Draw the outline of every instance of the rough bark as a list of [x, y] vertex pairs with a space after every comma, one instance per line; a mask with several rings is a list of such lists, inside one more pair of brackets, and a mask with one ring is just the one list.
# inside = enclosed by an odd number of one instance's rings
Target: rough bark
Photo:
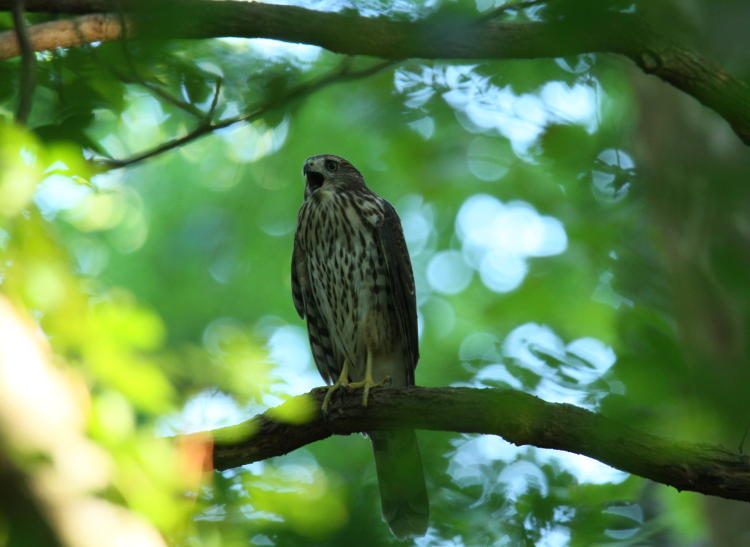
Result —
[[676, 441], [645, 433], [596, 413], [572, 405], [550, 403], [516, 390], [411, 387], [373, 390], [370, 395], [370, 407], [361, 407], [361, 392], [342, 393], [327, 416], [320, 414], [320, 406], [325, 390], [320, 388], [288, 401], [283, 405], [236, 426], [205, 432], [214, 439], [214, 467], [221, 470], [284, 454], [310, 443], [333, 435], [396, 428], [422, 429], [499, 435], [513, 444], [563, 450], [588, 456], [618, 469], [683, 490], [689, 490], [736, 500], [750, 501], [750, 458], [716, 446]]
[[[615, 14], [583, 20], [571, 19], [558, 22], [494, 22], [490, 20], [460, 20], [436, 17], [414, 22], [364, 17], [347, 13], [319, 12], [299, 7], [231, 1], [180, 0], [160, 3], [148, 8], [145, 18], [139, 2], [121, 2], [113, 0], [27, 0], [27, 11], [79, 14], [134, 8], [134, 28], [130, 35], [167, 38], [260, 37], [317, 45], [338, 53], [374, 56], [394, 60], [409, 58], [478, 59], [520, 59], [564, 56], [594, 52], [604, 52], [624, 55], [636, 62], [641, 69], [658, 77], [695, 98], [727, 120], [743, 142], [750, 145], [750, 86], [725, 71], [715, 63], [658, 32], [637, 16], [626, 14]], [[0, 35], [0, 51], [13, 52], [14, 34]], [[73, 40], [58, 43], [59, 48], [81, 44], [75, 35], [68, 34]], [[37, 33], [39, 48], [53, 47]], [[13, 0], [0, 0], [0, 9], [8, 9]], [[110, 32], [106, 39], [119, 39], [119, 34]]]
[[[74, 18], [48, 22], [27, 27], [27, 33], [34, 51], [40, 51], [54, 49], [60, 47], [66, 48], [74, 47], [93, 42], [104, 42], [117, 40], [122, 37], [122, 19], [114, 14], [94, 14]], [[21, 49], [17, 39], [11, 33], [0, 33], [0, 60], [15, 57], [21, 53]]]

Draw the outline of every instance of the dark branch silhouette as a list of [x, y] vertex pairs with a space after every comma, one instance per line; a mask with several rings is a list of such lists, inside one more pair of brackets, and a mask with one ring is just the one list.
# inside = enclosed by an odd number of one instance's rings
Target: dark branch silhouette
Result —
[[421, 429], [498, 435], [514, 444], [562, 450], [588, 456], [618, 469], [674, 487], [737, 500], [750, 501], [750, 457], [711, 445], [682, 442], [651, 435], [593, 412], [568, 404], [549, 403], [533, 396], [516, 390], [411, 387], [376, 389], [370, 393], [370, 407], [361, 407], [361, 393], [356, 391], [337, 394], [329, 414], [322, 415], [319, 408], [326, 390], [320, 387], [238, 425], [202, 433], [213, 439], [215, 468], [222, 470], [281, 455], [332, 435], [396, 428]]
[[[516, 59], [549, 58], [596, 52], [623, 55], [633, 60], [643, 71], [655, 75], [693, 97], [722, 116], [745, 144], [750, 144], [750, 85], [725, 71], [715, 63], [657, 31], [635, 14], [611, 13], [583, 19], [571, 14], [566, 20], [549, 22], [498, 22], [487, 16], [466, 20], [438, 16], [420, 21], [397, 21], [384, 18], [371, 18], [345, 13], [320, 12], [299, 7], [235, 1], [176, 0], [156, 3], [146, 17], [134, 11], [128, 37], [168, 38], [257, 37], [317, 45], [334, 52], [350, 55], [366, 55], [395, 60], [410, 58], [453, 59]], [[123, 34], [115, 28], [121, 23], [115, 15], [96, 15], [102, 20], [98, 26], [87, 22], [86, 31], [57, 28], [72, 22], [45, 23], [45, 28], [29, 32], [36, 49], [79, 46], [83, 40], [117, 40]], [[27, 10], [56, 13], [79, 14], [127, 9], [130, 3], [114, 0], [28, 0]], [[15, 36], [0, 35], [0, 59], [19, 54], [13, 47]], [[8, 9], [13, 0], [0, 0], [0, 9]]]
[[220, 129], [242, 122], [251, 122], [257, 120], [267, 113], [284, 105], [307, 96], [329, 85], [346, 80], [356, 79], [372, 75], [394, 64], [390, 61], [379, 63], [365, 69], [354, 71], [350, 70], [350, 62], [346, 61], [341, 64], [340, 68], [325, 76], [311, 83], [303, 85], [280, 97], [253, 109], [248, 113], [216, 122], [211, 121], [217, 104], [220, 87], [218, 83], [208, 112], [201, 115], [203, 122], [184, 136], [170, 140], [153, 148], [124, 159], [96, 159], [97, 163], [105, 170], [129, 166], [154, 157], [179, 147]]
[[21, 124], [25, 124], [31, 111], [34, 88], [36, 83], [36, 60], [32, 43], [28, 35], [24, 17], [24, 0], [14, 0], [13, 4], [12, 15], [15, 28], [13, 32], [14, 36], [17, 40], [22, 58], [21, 69], [19, 98], [15, 115], [16, 121]]

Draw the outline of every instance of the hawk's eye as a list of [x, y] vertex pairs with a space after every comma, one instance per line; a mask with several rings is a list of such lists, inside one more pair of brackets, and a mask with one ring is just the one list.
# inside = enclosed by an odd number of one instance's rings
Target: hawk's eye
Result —
[[333, 160], [326, 160], [325, 163], [325, 168], [330, 171], [336, 171], [338, 166], [337, 162]]

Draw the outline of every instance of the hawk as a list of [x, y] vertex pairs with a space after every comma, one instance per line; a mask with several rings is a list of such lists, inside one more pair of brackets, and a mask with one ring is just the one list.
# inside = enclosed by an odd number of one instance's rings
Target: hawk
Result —
[[[334, 155], [316, 155], [305, 160], [303, 172], [306, 181], [304, 200], [299, 212], [292, 261], [292, 288], [294, 304], [301, 317], [306, 318], [311, 349], [319, 372], [329, 387], [322, 405], [326, 412], [332, 395], [340, 387], [362, 388], [362, 405], [367, 406], [370, 389], [388, 382], [394, 386], [414, 386], [414, 371], [419, 359], [415, 292], [412, 269], [399, 218], [392, 205], [369, 189], [359, 171], [345, 159]], [[429, 510], [420, 455], [414, 430], [370, 432], [377, 471], [383, 514], [394, 534], [399, 537], [422, 535], [426, 532]]]

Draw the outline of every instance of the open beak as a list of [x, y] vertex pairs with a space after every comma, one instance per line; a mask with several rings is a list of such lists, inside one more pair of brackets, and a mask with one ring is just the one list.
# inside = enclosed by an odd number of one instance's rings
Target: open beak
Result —
[[303, 173], [306, 179], [308, 185], [313, 192], [322, 186], [325, 180], [324, 175], [320, 173], [313, 171], [310, 166], [306, 164], [303, 169]]

